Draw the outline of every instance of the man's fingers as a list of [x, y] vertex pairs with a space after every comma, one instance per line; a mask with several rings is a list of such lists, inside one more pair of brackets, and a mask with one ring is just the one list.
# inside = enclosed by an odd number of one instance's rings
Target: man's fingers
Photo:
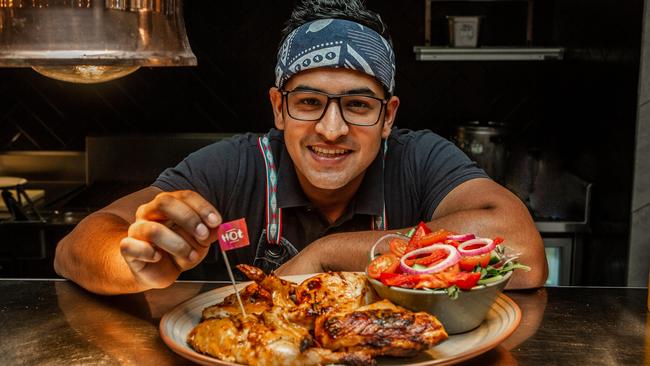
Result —
[[211, 204], [200, 195], [193, 191], [186, 190], [174, 192], [172, 194], [189, 206], [200, 216], [203, 223], [207, 225], [208, 228], [215, 228], [221, 224], [222, 218], [220, 214], [212, 204]]
[[[199, 261], [203, 259], [209, 248], [208, 246], [204, 246], [201, 242], [198, 241], [192, 236], [182, 230], [179, 230], [175, 232], [182, 237], [192, 248], [190, 253], [187, 258], [189, 261], [191, 266], [197, 265]], [[178, 263], [181, 267], [185, 268], [188, 263]]]
[[120, 250], [123, 257], [132, 269], [137, 272], [141, 269], [148, 263], [154, 263], [160, 261], [162, 254], [153, 247], [150, 243], [126, 236], [120, 243]]
[[130, 237], [126, 237], [121, 240], [120, 245], [121, 254], [130, 269], [133, 273], [137, 281], [150, 288], [163, 288], [169, 286], [178, 276], [181, 270], [172, 259], [173, 257], [165, 253], [150, 243]]
[[137, 221], [129, 227], [128, 236], [139, 240], [154, 244], [157, 247], [171, 254], [172, 256], [187, 259], [189, 258], [192, 248], [180, 235], [161, 223], [149, 221]]
[[[204, 247], [208, 247], [209, 245], [217, 240], [217, 228], [222, 222], [222, 218], [219, 212], [206, 200], [200, 195], [193, 191], [186, 190], [174, 192], [172, 194], [190, 207], [195, 212], [198, 214], [202, 222], [205, 226], [199, 225], [194, 232], [190, 231], [184, 227], [186, 233], [191, 233], [196, 239], [197, 243]], [[200, 230], [201, 236], [197, 235]]]
[[183, 201], [178, 199], [170, 194], [162, 194], [157, 196], [154, 200], [144, 205], [142, 217], [135, 217], [140, 220], [156, 221], [164, 217], [167, 222], [180, 226], [183, 230], [191, 234], [199, 240], [204, 240], [208, 238], [209, 234], [209, 229], [203, 222], [199, 214]]
[[136, 213], [136, 220], [143, 220], [165, 222], [171, 223], [180, 226], [185, 232], [189, 233], [204, 245], [208, 245], [213, 239], [211, 233], [212, 229], [216, 228], [221, 222], [221, 217], [218, 211], [208, 202], [198, 194], [192, 191], [178, 191], [174, 192], [167, 192], [159, 194], [155, 199], [148, 203], [139, 207]]

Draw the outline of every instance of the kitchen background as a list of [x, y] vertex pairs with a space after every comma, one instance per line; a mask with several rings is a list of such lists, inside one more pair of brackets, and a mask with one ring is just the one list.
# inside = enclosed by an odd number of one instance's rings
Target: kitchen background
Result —
[[[391, 31], [398, 62], [397, 91], [402, 101], [396, 125], [403, 128], [429, 129], [452, 139], [458, 127], [473, 121], [499, 123], [500, 139], [509, 154], [502, 182], [526, 202], [539, 223], [560, 222], [563, 229], [543, 232], [546, 241], [570, 252], [562, 265], [571, 269], [563, 283], [591, 285], [626, 285], [643, 12], [643, 0], [535, 0], [532, 47], [564, 47], [563, 60], [531, 61], [416, 61], [413, 48], [424, 44], [424, 0], [367, 1], [368, 7], [380, 13]], [[122, 79], [95, 85], [71, 84], [45, 78], [31, 70], [0, 68], [0, 175], [20, 175], [29, 179], [32, 188], [46, 188], [46, 199], [39, 206], [53, 218], [46, 225], [0, 221], [0, 277], [52, 277], [51, 262], [54, 245], [83, 215], [130, 191], [145, 186], [161, 168], [183, 157], [186, 151], [226, 134], [248, 131], [263, 132], [273, 124], [266, 92], [273, 82], [274, 58], [283, 22], [290, 14], [292, 1], [215, 2], [185, 0], [184, 16], [190, 44], [198, 59], [198, 67], [144, 68]], [[448, 45], [447, 15], [482, 15], [479, 46], [526, 46], [527, 1], [433, 1], [431, 15], [431, 45]], [[216, 258], [194, 275], [210, 277], [210, 266], [217, 266]], [[176, 137], [179, 146], [160, 143]], [[19, 168], [28, 159], [33, 169]], [[39, 163], [39, 154], [46, 157], [50, 163]], [[118, 170], [115, 160], [123, 162]]]

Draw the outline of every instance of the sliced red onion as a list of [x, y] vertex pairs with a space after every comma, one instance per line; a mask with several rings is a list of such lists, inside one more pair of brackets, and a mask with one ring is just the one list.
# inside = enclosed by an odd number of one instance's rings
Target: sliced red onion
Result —
[[[493, 240], [488, 238], [477, 238], [475, 239], [469, 240], [462, 243], [457, 248], [459, 253], [463, 256], [475, 256], [484, 254], [489, 252], [493, 250], [496, 246]], [[464, 249], [477, 244], [485, 244], [482, 246], [477, 248], [471, 249]]]
[[463, 242], [468, 240], [475, 239], [475, 235], [471, 233], [464, 233], [466, 234], [448, 235], [447, 238], [448, 240], [452, 240], [460, 242]]
[[[440, 272], [458, 263], [461, 258], [461, 256], [458, 251], [454, 246], [446, 244], [434, 244], [429, 246], [414, 250], [401, 257], [400, 262], [400, 268], [404, 273], [413, 274], [431, 274]], [[429, 254], [439, 249], [442, 249], [448, 252], [448, 256], [445, 259], [434, 265], [423, 269], [415, 269], [409, 266], [404, 262], [407, 260], [416, 257], [422, 254]]]

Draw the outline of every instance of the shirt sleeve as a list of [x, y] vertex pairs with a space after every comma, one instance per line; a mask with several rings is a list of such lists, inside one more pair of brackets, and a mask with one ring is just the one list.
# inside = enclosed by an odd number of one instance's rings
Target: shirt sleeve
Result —
[[239, 146], [241, 142], [234, 138], [218, 141], [192, 153], [177, 165], [162, 172], [152, 185], [165, 191], [190, 190], [197, 192], [220, 211], [225, 210], [222, 206], [227, 204], [226, 194], [226, 187], [234, 187], [240, 170], [240, 161]]
[[448, 193], [462, 183], [477, 178], [489, 178], [487, 174], [461, 150], [451, 142], [430, 131], [419, 131], [411, 141], [409, 149], [413, 155], [414, 166], [416, 181], [416, 189], [421, 199], [421, 206], [419, 212], [425, 213], [425, 218], [430, 219], [438, 206]]

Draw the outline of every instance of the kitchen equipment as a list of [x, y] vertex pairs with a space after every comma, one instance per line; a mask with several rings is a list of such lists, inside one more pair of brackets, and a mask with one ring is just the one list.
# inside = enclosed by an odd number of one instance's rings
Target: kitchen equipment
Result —
[[544, 149], [514, 145], [510, 151], [510, 155], [506, 187], [518, 196], [527, 206], [543, 239], [549, 270], [546, 286], [569, 285], [581, 285], [583, 247], [585, 236], [590, 230], [589, 220], [591, 203], [592, 185], [564, 169], [562, 156], [548, 148]]
[[[33, 202], [35, 202], [43, 198], [45, 193], [43, 189], [25, 189], [24, 191], [28, 198]], [[9, 210], [4, 201], [5, 200], [0, 200], [0, 212], [8, 212]], [[12, 198], [12, 199], [17, 200], [17, 196], [14, 191], [8, 191]], [[28, 205], [26, 199], [25, 202], [22, 202], [22, 206]]]
[[481, 20], [482, 16], [447, 16], [449, 31], [449, 39], [451, 47], [462, 47], [473, 48], [477, 47]]
[[103, 82], [127, 75], [143, 66], [193, 66], [197, 64], [196, 57], [192, 52], [186, 35], [182, 11], [182, 0], [147, 1], [105, 0], [34, 0], [30, 1], [16, 0], [12, 1], [0, 1], [0, 67], [29, 67], [46, 76], [65, 81], [83, 83]]
[[0, 188], [3, 202], [6, 209], [11, 215], [12, 220], [17, 221], [29, 221], [30, 217], [25, 209], [28, 208], [39, 220], [43, 220], [40, 214], [35, 208], [32, 200], [26, 192], [25, 187], [27, 181], [25, 178], [15, 177], [0, 177]]
[[501, 123], [493, 122], [482, 123], [478, 121], [473, 121], [456, 129], [455, 135], [452, 140], [493, 179], [500, 183], [504, 183], [506, 174], [508, 153], [507, 144], [507, 137], [509, 133], [506, 125]]
[[588, 215], [590, 183], [571, 173], [564, 168], [564, 160], [559, 153], [547, 150], [542, 150], [538, 148], [526, 148], [522, 146], [513, 146], [510, 150], [510, 156], [508, 163], [506, 182], [506, 187], [515, 193], [528, 207], [534, 218], [549, 221], [585, 221]]

